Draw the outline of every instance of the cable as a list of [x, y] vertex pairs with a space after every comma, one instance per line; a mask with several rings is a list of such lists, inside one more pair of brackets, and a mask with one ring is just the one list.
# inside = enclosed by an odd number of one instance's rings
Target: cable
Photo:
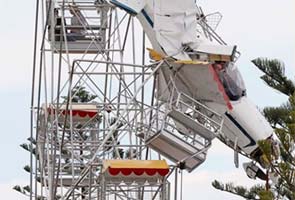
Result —
[[[36, 64], [37, 44], [37, 39], [38, 23], [39, 5], [39, 0], [37, 0], [35, 28], [34, 54], [33, 69], [32, 96], [31, 102], [32, 106], [31, 109], [33, 109], [34, 103], [34, 99], [35, 79], [36, 73], [35, 75], [36, 69]], [[40, 59], [39, 66], [40, 66], [38, 83], [39, 83], [37, 99], [37, 115], [36, 134], [36, 140], [38, 139], [39, 119], [40, 106], [41, 92], [41, 88], [42, 70], [43, 54], [41, 50], [40, 55]], [[43, 31], [41, 47], [40, 49], [42, 50], [44, 46], [45, 36], [46, 32], [46, 28], [48, 24], [49, 13], [48, 11], [45, 26]], [[33, 110], [31, 110], [31, 134], [33, 137]], [[35, 170], [35, 176], [37, 176], [37, 163], [38, 151], [36, 151]], [[34, 181], [36, 181], [35, 190], [35, 199], [37, 199], [37, 180]], [[31, 174], [30, 176], [30, 184], [32, 187], [33, 182], [33, 178]], [[32, 189], [31, 187], [30, 198], [30, 200], [32, 200]], [[52, 0], [49, 1], [50, 4], [49, 7], [50, 10]], [[31, 167], [33, 163], [33, 157], [31, 161]], [[38, 147], [38, 143], [36, 143], [36, 150]]]
[[[39, 6], [39, 0], [37, 0], [36, 3], [35, 25], [34, 40], [33, 60], [33, 65], [32, 80], [31, 97], [30, 123], [30, 145], [32, 148], [33, 144], [33, 129], [34, 125], [33, 125], [34, 111], [33, 106], [34, 108], [34, 99], [35, 83], [36, 67], [36, 63], [37, 45], [37, 41], [38, 37], [37, 36], [38, 28], [38, 24]], [[33, 169], [32, 171], [33, 165], [33, 152], [31, 149], [30, 156], [30, 164], [31, 168], [30, 175], [30, 190], [31, 188], [30, 195], [30, 200], [32, 200], [33, 196], [32, 192], [33, 178]]]

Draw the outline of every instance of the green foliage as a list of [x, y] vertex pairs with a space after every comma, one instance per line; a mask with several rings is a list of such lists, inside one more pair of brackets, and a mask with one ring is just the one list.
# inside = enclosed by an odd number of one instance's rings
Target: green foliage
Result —
[[114, 148], [113, 154], [114, 155], [112, 155], [114, 159], [118, 158], [123, 159], [124, 158], [124, 154], [125, 152], [123, 148], [116, 148], [115, 150]]
[[18, 185], [16, 185], [12, 188], [18, 192], [25, 194], [24, 193], [24, 192], [20, 186]]
[[[97, 96], [98, 95], [94, 95], [90, 93], [90, 92], [85, 89], [85, 87], [81, 86], [76, 86], [72, 89], [71, 93], [72, 97], [72, 102], [77, 103], [86, 103], [90, 102], [96, 98]], [[66, 103], [68, 101], [68, 97], [63, 97]]]
[[224, 184], [216, 180], [215, 179], [212, 183], [212, 186], [217, 189], [223, 191], [240, 196], [246, 199], [249, 199], [254, 200], [259, 198], [260, 194], [265, 194], [265, 190], [263, 186], [261, 185], [256, 185], [250, 188], [249, 189], [243, 186], [236, 186], [232, 183], [228, 183]]
[[274, 196], [272, 192], [264, 190], [260, 191], [258, 195], [259, 195], [260, 200], [273, 200], [274, 198]]
[[36, 147], [35, 149], [32, 145], [24, 143], [19, 146], [26, 150], [33, 153], [35, 156], [36, 154]]
[[125, 158], [128, 159], [133, 159], [137, 157], [137, 152], [135, 148], [131, 148], [127, 150], [125, 154]]
[[18, 185], [16, 185], [12, 188], [15, 190], [18, 192], [19, 192], [26, 195], [26, 194], [31, 192], [31, 190], [30, 186], [26, 185], [27, 186], [22, 187]]
[[260, 78], [269, 86], [288, 96], [290, 96], [294, 94], [295, 90], [295, 86], [293, 82], [286, 77], [285, 72], [285, 68], [284, 64], [280, 61], [276, 59], [258, 58], [253, 60], [252, 59], [252, 63], [259, 69], [263, 72], [263, 74]]
[[[27, 186], [22, 187], [18, 185], [16, 185], [13, 187], [13, 191], [14, 190], [28, 197], [29, 195], [32, 191], [30, 187], [30, 186], [27, 185]], [[43, 196], [38, 195], [37, 198], [37, 200], [44, 200], [47, 199]], [[59, 199], [60, 199], [60, 195], [59, 197], [56, 198]]]
[[24, 186], [23, 189], [25, 191], [29, 193], [31, 192], [31, 190], [30, 186], [26, 185], [28, 186]]
[[223, 191], [224, 191], [224, 184], [223, 184], [216, 180], [215, 179], [212, 183], [212, 186], [217, 189]]
[[26, 167], [25, 165], [23, 169], [28, 172], [30, 173], [31, 171], [31, 169], [29, 165], [26, 165]]
[[275, 128], [279, 126], [281, 127], [285, 127], [286, 126], [286, 122], [290, 122], [288, 121], [290, 120], [288, 115], [290, 112], [291, 108], [289, 104], [284, 104], [278, 107], [267, 107], [263, 109], [263, 113], [266, 118], [270, 124], [271, 124], [273, 128]]
[[[295, 183], [294, 177], [295, 175], [294, 149], [295, 133], [295, 87], [294, 82], [288, 79], [285, 75], [284, 64], [277, 60], [263, 59], [259, 58], [252, 61], [264, 74], [261, 78], [271, 87], [284, 94], [289, 96], [289, 101], [286, 103], [278, 107], [269, 107], [264, 109], [264, 113], [267, 119], [272, 125], [278, 138], [280, 141], [280, 151], [279, 158], [274, 162], [274, 154], [273, 150], [269, 144], [268, 140], [259, 142], [259, 147], [261, 148], [267, 159], [271, 163], [270, 167], [271, 171], [279, 174], [280, 179], [278, 183], [274, 186], [274, 191], [273, 196], [281, 196], [288, 199], [294, 199]], [[268, 198], [272, 198], [264, 193], [263, 197]]]
[[242, 194], [240, 195], [245, 196], [247, 192], [247, 189], [244, 187], [240, 186], [236, 186], [235, 189], [234, 189], [237, 194]]
[[258, 141], [258, 144], [262, 151], [266, 157], [268, 162], [271, 162], [272, 160], [272, 154], [273, 156], [272, 149], [272, 142], [269, 140], [260, 140], [262, 141]]
[[26, 139], [31, 142], [32, 142], [32, 144], [36, 145], [37, 143], [35, 139], [30, 137]]
[[28, 151], [32, 150], [31, 149], [31, 147], [29, 147], [29, 145], [25, 143], [24, 143], [19, 146]]

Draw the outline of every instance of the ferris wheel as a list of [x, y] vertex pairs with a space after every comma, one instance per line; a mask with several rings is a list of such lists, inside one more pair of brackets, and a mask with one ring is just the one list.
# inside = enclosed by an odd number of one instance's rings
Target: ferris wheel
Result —
[[[228, 46], [214, 31], [221, 18], [220, 13], [211, 14], [206, 17], [194, 3], [196, 12], [189, 13], [182, 21], [187, 24], [191, 18], [196, 16], [195, 32], [205, 37], [209, 41], [214, 41], [217, 45], [199, 43], [197, 51], [192, 45], [182, 45], [181, 51], [175, 51], [174, 46], [181, 43], [175, 39], [173, 34], [156, 28], [158, 26], [166, 28], [163, 17], [172, 17], [164, 15], [157, 19], [150, 5], [140, 8], [142, 3], [135, 1], [133, 7], [128, 7], [129, 1], [82, 0], [76, 1], [43, 0], [37, 5], [34, 72], [33, 84], [31, 137], [36, 139], [36, 156], [31, 155], [31, 167], [35, 169], [31, 174], [31, 199], [102, 199], [157, 199], [162, 200], [181, 199], [182, 191], [182, 170], [192, 171], [204, 162], [212, 140], [217, 137], [233, 148], [240, 145], [234, 137], [225, 135], [232, 126], [223, 127], [224, 121], [224, 112], [232, 106], [231, 102], [217, 77], [216, 66], [221, 68], [236, 60], [239, 54], [234, 46]], [[251, 153], [257, 146], [250, 149], [235, 148], [241, 153]], [[187, 39], [189, 30], [183, 29]], [[196, 79], [195, 74], [202, 75]], [[38, 57], [37, 48], [41, 51]], [[184, 3], [190, 5], [191, 1]]]
[[158, 68], [163, 62], [156, 62], [149, 63], [146, 48], [148, 42], [142, 29], [131, 15], [103, 1], [41, 1], [42, 29], [40, 33], [42, 39], [39, 71], [41, 80], [38, 84], [37, 106], [35, 120], [37, 144], [37, 154], [35, 167], [37, 174], [34, 181], [36, 186], [31, 195], [36, 199], [106, 199], [169, 199], [169, 182], [167, 178], [171, 175], [173, 167], [168, 165], [164, 158], [145, 143], [150, 122], [155, 114], [158, 102], [154, 98], [156, 86], [154, 77]]

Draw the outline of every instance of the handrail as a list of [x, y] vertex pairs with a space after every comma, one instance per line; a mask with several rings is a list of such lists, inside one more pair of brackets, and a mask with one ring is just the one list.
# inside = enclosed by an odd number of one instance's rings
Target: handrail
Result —
[[[181, 95], [185, 96], [187, 98], [195, 103], [196, 103], [202, 107], [208, 110], [219, 117], [222, 118], [222, 116], [218, 113], [214, 111], [210, 108], [196, 100], [184, 93], [180, 92], [179, 95], [181, 97]], [[178, 98], [180, 99], [182, 98], [180, 98]]]

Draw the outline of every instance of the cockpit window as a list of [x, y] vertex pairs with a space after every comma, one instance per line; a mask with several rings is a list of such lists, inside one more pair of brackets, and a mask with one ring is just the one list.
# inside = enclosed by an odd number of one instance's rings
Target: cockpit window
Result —
[[231, 64], [229, 64], [226, 68], [218, 71], [218, 74], [221, 81], [224, 87], [225, 91], [228, 96], [230, 100], [235, 101], [239, 100], [242, 96], [245, 96], [246, 91], [245, 87], [244, 82], [238, 69], [235, 65]]

